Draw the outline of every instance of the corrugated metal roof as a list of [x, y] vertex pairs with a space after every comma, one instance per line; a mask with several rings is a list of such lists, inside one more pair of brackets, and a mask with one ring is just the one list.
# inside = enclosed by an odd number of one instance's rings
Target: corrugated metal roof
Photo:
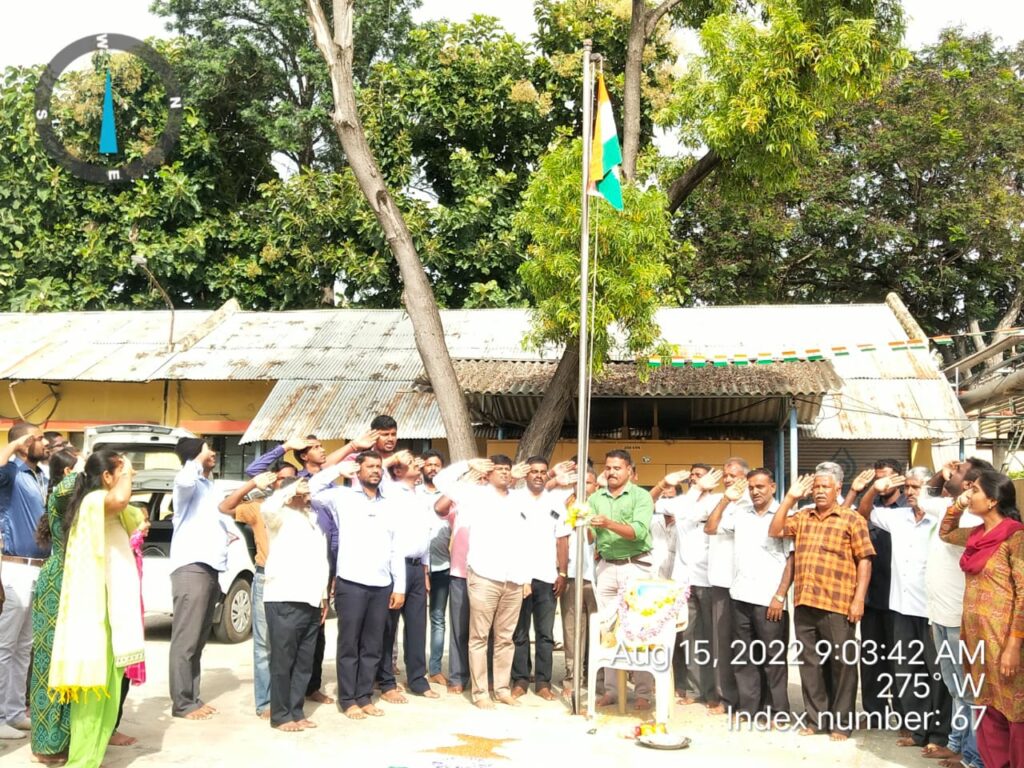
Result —
[[443, 437], [445, 433], [436, 401], [432, 393], [419, 392], [400, 382], [319, 382], [283, 380], [278, 382], [241, 439], [242, 443], [264, 440], [286, 440], [292, 436], [314, 433], [322, 439], [345, 439], [364, 433], [371, 420], [380, 413], [392, 415], [401, 426], [401, 437], [414, 439]]
[[913, 439], [968, 438], [976, 436], [975, 425], [964, 414], [949, 385], [943, 381], [889, 380], [846, 380], [841, 390], [825, 395], [817, 421], [802, 430], [807, 436], [825, 439]]
[[[0, 368], [0, 379], [42, 380], [145, 381], [157, 378], [159, 370], [175, 355], [167, 347], [171, 313], [164, 311], [116, 311], [112, 312], [52, 313], [0, 313], [0, 349], [4, 350]], [[213, 314], [208, 311], [184, 311], [175, 313], [175, 340], [180, 339], [192, 331]]]
[[[640, 381], [634, 363], [611, 363], [606, 365], [603, 376], [594, 382], [593, 395], [597, 397], [712, 397], [811, 394], [822, 394], [841, 386], [842, 382], [828, 361], [790, 363], [779, 365], [758, 365], [696, 368], [690, 367], [663, 367], [651, 370], [647, 381]], [[502, 395], [542, 395], [554, 374], [556, 362], [540, 362], [479, 360], [455, 360], [454, 364], [459, 380], [465, 392]]]

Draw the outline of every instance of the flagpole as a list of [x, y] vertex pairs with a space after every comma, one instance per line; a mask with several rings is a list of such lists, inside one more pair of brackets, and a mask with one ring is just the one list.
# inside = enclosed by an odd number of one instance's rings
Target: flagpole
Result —
[[[580, 257], [580, 317], [579, 334], [578, 409], [577, 413], [578, 429], [576, 458], [577, 468], [576, 503], [583, 504], [586, 499], [586, 484], [588, 449], [588, 423], [589, 395], [588, 378], [590, 363], [588, 355], [589, 215], [588, 197], [593, 105], [592, 58], [592, 41], [588, 39], [584, 41], [583, 64], [583, 149]], [[576, 528], [576, 534], [574, 607], [575, 611], [573, 690], [573, 712], [581, 715], [582, 703], [583, 673], [587, 666], [583, 657], [586, 640], [582, 636], [585, 535], [585, 528]]]

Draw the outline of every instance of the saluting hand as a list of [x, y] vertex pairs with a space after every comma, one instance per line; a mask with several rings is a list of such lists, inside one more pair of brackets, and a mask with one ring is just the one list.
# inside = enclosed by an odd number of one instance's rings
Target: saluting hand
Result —
[[359, 465], [355, 460], [347, 460], [342, 462], [338, 466], [339, 476], [351, 479], [358, 473]]
[[495, 465], [489, 459], [477, 458], [468, 461], [469, 468], [481, 475], [485, 475], [492, 471]]
[[740, 478], [725, 490], [724, 494], [726, 498], [733, 502], [737, 501], [745, 495], [748, 485], [746, 478]]
[[814, 476], [810, 474], [805, 474], [797, 479], [790, 488], [787, 493], [788, 496], [795, 500], [801, 499], [807, 496], [810, 492], [813, 484]]
[[277, 473], [272, 471], [268, 471], [259, 474], [253, 478], [253, 482], [259, 490], [264, 491], [272, 485], [277, 480]]
[[519, 480], [525, 478], [529, 472], [529, 465], [525, 462], [521, 462], [512, 466], [511, 471], [511, 477], [515, 480]]
[[874, 486], [875, 491], [880, 494], [884, 494], [893, 489], [903, 486], [905, 483], [905, 477], [901, 475], [882, 477], [875, 481]]
[[705, 491], [710, 491], [717, 487], [721, 482], [724, 474], [721, 470], [713, 469], [698, 479], [697, 482], [698, 487]]
[[687, 481], [689, 477], [689, 471], [683, 470], [682, 470], [666, 474], [661, 483], [663, 488], [680, 485], [682, 483]]
[[862, 471], [855, 477], [851, 483], [851, 489], [857, 493], [862, 492], [871, 482], [875, 475], [874, 469], [869, 468]]
[[361, 436], [351, 441], [351, 445], [358, 450], [368, 450], [374, 447], [379, 437], [379, 431], [374, 429], [365, 433]]

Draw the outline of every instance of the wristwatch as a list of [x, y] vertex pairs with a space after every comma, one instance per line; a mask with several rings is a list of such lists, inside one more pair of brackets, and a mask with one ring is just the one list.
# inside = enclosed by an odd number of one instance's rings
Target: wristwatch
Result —
[[558, 575], [563, 578], [568, 578], [568, 576], [567, 572], [559, 572]]
[[785, 595], [776, 594], [773, 599], [778, 601], [784, 604], [786, 599]]

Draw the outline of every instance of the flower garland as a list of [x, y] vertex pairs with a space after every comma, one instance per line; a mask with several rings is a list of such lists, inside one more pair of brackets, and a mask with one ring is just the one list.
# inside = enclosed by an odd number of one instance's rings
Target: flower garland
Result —
[[[670, 622], [674, 622], [680, 611], [686, 610], [689, 588], [683, 587], [667, 590], [664, 595], [658, 599], [641, 606], [639, 600], [638, 587], [635, 585], [630, 588], [620, 587], [618, 594], [618, 609], [619, 627], [629, 650], [653, 649], [652, 640], [659, 639], [663, 630]], [[638, 647], [628, 645], [637, 642], [646, 644]]]

